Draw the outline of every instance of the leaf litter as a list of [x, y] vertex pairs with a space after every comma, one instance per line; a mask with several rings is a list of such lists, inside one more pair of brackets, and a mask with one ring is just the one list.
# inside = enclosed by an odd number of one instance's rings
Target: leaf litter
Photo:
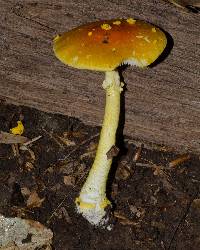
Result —
[[[28, 108], [1, 104], [0, 109], [1, 113], [0, 122], [0, 128], [7, 128], [7, 131], [0, 132], [0, 213], [7, 218], [21, 218], [25, 220], [34, 220], [53, 232], [52, 247], [57, 250], [78, 249], [118, 249], [126, 250], [131, 249], [171, 249], [175, 246], [181, 249], [194, 249], [199, 246], [199, 233], [198, 218], [200, 218], [200, 201], [199, 187], [200, 179], [199, 170], [200, 162], [199, 157], [191, 154], [182, 155], [171, 151], [162, 145], [149, 146], [145, 143], [132, 138], [125, 137], [124, 144], [118, 154], [114, 151], [109, 153], [116, 155], [108, 185], [108, 193], [113, 201], [113, 208], [114, 226], [112, 231], [105, 232], [100, 229], [95, 229], [76, 213], [74, 202], [85, 180], [94, 157], [100, 129], [99, 127], [90, 127], [73, 118], [59, 115], [54, 115]], [[19, 120], [19, 109], [23, 116], [23, 124], [25, 129], [23, 135], [13, 135], [8, 132], [10, 128], [10, 117], [14, 117], [13, 124]], [[18, 144], [19, 154], [14, 156], [10, 144]]]

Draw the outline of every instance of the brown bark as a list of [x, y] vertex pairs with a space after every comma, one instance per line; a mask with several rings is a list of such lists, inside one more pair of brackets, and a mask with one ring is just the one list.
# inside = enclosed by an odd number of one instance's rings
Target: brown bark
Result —
[[168, 146], [178, 151], [191, 151], [195, 153], [200, 153], [200, 96], [199, 73], [200, 66], [199, 59], [200, 36], [199, 31], [200, 18], [199, 14], [190, 13], [178, 9], [168, 2], [156, 0], [152, 1], [146, 0], [114, 0], [110, 1], [104, 0], [80, 0], [74, 1], [70, 0], [34, 1], [24, 0], [20, 1], [8, 0], [0, 0], [0, 99], [5, 100], [10, 103], [26, 105], [50, 112], [60, 113], [76, 117], [89, 124], [100, 125], [103, 115], [105, 97], [101, 85], [104, 77], [103, 73], [73, 69], [62, 64], [54, 57], [52, 50], [52, 39], [56, 34], [70, 29], [84, 23], [101, 19], [107, 19], [119, 17], [132, 17], [146, 20], [162, 28], [170, 34], [174, 42], [173, 48], [167, 58], [155, 67], [144, 70], [131, 67], [126, 68], [123, 73], [124, 80], [127, 85], [127, 90], [125, 94], [125, 123], [124, 134], [130, 135], [134, 138]]

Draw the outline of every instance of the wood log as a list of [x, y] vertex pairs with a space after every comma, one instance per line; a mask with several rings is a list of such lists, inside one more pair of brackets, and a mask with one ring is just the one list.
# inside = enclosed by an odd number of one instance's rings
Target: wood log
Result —
[[134, 67], [128, 67], [123, 71], [123, 75], [127, 90], [122, 98], [125, 124], [123, 133], [139, 140], [163, 145], [180, 152], [186, 152], [200, 153], [200, 87], [199, 82], [200, 70], [200, 35], [199, 30], [200, 18], [199, 14], [186, 12], [165, 1], [157, 0], [100, 0], [79, 0], [75, 1], [69, 0], [38, 1], [26, 0], [17, 1], [13, 0], [0, 0], [0, 99], [10, 103], [25, 105], [49, 112], [59, 113], [79, 118], [84, 122], [91, 125], [101, 125], [103, 117], [105, 94], [101, 87], [104, 77], [103, 73], [91, 71], [74, 69], [64, 65], [55, 58], [52, 49], [52, 39], [57, 33], [61, 33], [79, 25], [96, 20], [123, 17], [131, 17], [145, 20], [156, 25], [169, 33], [173, 40], [173, 48], [165, 59], [154, 67], [146, 69], [141, 69]]

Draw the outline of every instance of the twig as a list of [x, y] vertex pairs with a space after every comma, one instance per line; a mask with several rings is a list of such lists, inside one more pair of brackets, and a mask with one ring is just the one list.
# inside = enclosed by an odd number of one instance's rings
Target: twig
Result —
[[166, 247], [166, 250], [170, 250], [173, 242], [178, 232], [178, 231], [182, 225], [185, 219], [188, 214], [192, 204], [194, 200], [197, 196], [199, 192], [199, 189], [197, 189], [197, 192], [196, 190], [195, 194], [188, 204], [186, 208], [186, 210], [183, 215], [180, 219], [180, 220], [176, 227], [174, 231], [168, 247], [167, 249]]
[[142, 143], [141, 146], [138, 148], [137, 149], [135, 154], [133, 158], [133, 161], [136, 162], [137, 162], [141, 155], [142, 150], [144, 146]]
[[59, 161], [63, 161], [67, 159], [69, 157], [75, 152], [82, 146], [89, 142], [90, 141], [100, 135], [98, 134], [100, 133], [98, 133], [94, 135], [80, 143], [77, 147], [70, 151], [63, 159], [59, 159]]
[[169, 161], [169, 167], [172, 168], [177, 166], [189, 160], [190, 160], [190, 155], [186, 154], [188, 155], [183, 155], [179, 157], [174, 160], [173, 159], [170, 163]]
[[41, 134], [40, 136], [38, 136], [24, 143], [23, 142], [23, 146], [27, 146], [40, 139], [41, 138], [42, 138]]
[[46, 129], [42, 128], [43, 131], [52, 139], [62, 148], [63, 148], [63, 144], [62, 144], [54, 137], [52, 133], [48, 132]]
[[64, 199], [60, 202], [58, 206], [54, 209], [48, 220], [47, 219], [46, 223], [49, 224], [51, 220], [54, 216], [57, 211], [62, 205], [65, 201], [69, 195], [69, 193], [66, 195], [65, 195]]
[[[46, 222], [48, 224], [49, 224], [51, 220], [54, 216], [58, 210], [63, 204], [70, 194], [69, 192], [58, 205], [53, 211], [49, 218]], [[82, 175], [80, 179], [79, 177], [79, 179], [76, 183], [76, 185], [79, 184], [79, 183], [83, 177], [88, 173], [86, 172], [83, 176]], [[73, 192], [75, 189], [75, 187], [72, 187]]]

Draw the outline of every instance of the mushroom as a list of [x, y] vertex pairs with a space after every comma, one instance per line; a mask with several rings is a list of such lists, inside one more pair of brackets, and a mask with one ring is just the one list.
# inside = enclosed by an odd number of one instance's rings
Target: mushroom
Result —
[[103, 21], [99, 21], [83, 25], [55, 37], [54, 42], [53, 49], [56, 56], [63, 63], [75, 68], [101, 71], [105, 72], [105, 79], [102, 85], [106, 92], [106, 102], [104, 118], [98, 146], [95, 159], [88, 176], [80, 192], [79, 197], [76, 198], [76, 205], [78, 213], [82, 214], [91, 224], [98, 226], [106, 225], [108, 221], [109, 217], [106, 212], [111, 203], [106, 196], [106, 184], [113, 157], [108, 157], [108, 153], [115, 143], [120, 111], [120, 94], [123, 89], [123, 83], [121, 83], [117, 67], [123, 64], [134, 65], [144, 68], [156, 60], [163, 51], [166, 45], [167, 41], [165, 34], [158, 28], [150, 24], [142, 21], [129, 18], [127, 19], [119, 19]]

